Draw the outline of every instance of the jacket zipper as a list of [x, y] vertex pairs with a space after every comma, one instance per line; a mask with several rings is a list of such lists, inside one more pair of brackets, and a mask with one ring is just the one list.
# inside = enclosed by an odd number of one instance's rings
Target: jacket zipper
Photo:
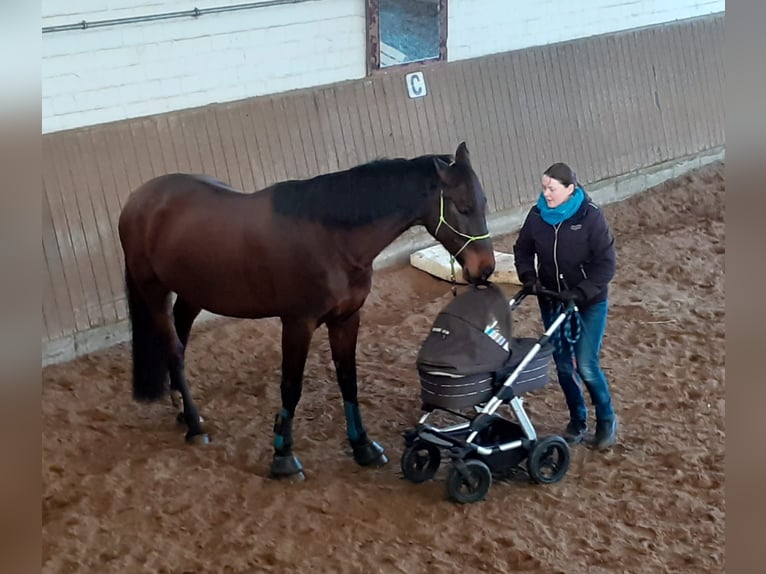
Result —
[[581, 263], [580, 268], [580, 269], [584, 279], [587, 279], [587, 275]]
[[557, 249], [558, 233], [561, 223], [557, 224], [559, 225], [554, 226], [554, 254], [553, 252], [554, 259], [554, 263], [556, 272], [557, 288], [558, 291], [561, 292], [560, 276], [558, 263], [557, 258]]

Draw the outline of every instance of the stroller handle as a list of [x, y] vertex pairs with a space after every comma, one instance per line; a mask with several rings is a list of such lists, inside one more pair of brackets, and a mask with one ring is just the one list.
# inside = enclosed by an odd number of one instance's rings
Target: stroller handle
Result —
[[566, 310], [573, 308], [576, 304], [570, 300], [566, 301], [562, 298], [559, 292], [546, 289], [538, 286], [533, 293], [527, 292], [524, 288], [518, 291], [509, 302], [509, 307], [513, 310], [520, 305], [523, 300], [529, 295], [533, 294], [539, 296], [548, 297], [560, 301], [564, 301], [566, 302]]

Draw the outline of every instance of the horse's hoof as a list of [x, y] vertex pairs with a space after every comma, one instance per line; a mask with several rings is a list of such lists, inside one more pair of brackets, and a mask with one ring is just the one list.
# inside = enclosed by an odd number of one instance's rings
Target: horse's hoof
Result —
[[384, 466], [388, 461], [388, 459], [384, 453], [384, 449], [375, 441], [368, 441], [367, 443], [360, 445], [352, 445], [354, 459], [360, 466]]
[[208, 434], [204, 432], [200, 433], [192, 434], [191, 432], [187, 432], [186, 437], [186, 442], [190, 444], [201, 445], [206, 445], [210, 443], [210, 438]]
[[279, 479], [292, 478], [300, 481], [305, 480], [305, 477], [302, 465], [297, 457], [293, 455], [288, 455], [284, 456], [274, 455], [270, 471], [270, 477]]

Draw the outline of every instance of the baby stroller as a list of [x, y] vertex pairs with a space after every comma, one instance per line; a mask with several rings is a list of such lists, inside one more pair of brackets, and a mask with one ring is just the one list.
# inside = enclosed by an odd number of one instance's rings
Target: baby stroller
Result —
[[[460, 503], [473, 503], [486, 497], [493, 477], [511, 476], [525, 460], [527, 473], [537, 483], [550, 484], [561, 480], [569, 469], [570, 454], [568, 445], [562, 437], [556, 435], [539, 437], [524, 409], [522, 395], [547, 385], [553, 346], [550, 340], [578, 308], [571, 302], [565, 305], [555, 320], [540, 338], [512, 338], [512, 313], [526, 296], [522, 290], [508, 301], [498, 286], [489, 284], [470, 288], [456, 297], [439, 313], [417, 357], [417, 366], [420, 378], [423, 415], [415, 427], [404, 432], [405, 446], [401, 461], [403, 476], [416, 484], [435, 477], [445, 450], [451, 460], [446, 483], [448, 497]], [[451, 419], [457, 418], [463, 420], [440, 428], [426, 422], [436, 410]], [[515, 416], [516, 422], [500, 416], [497, 411], [504, 403]], [[537, 295], [556, 299], [558, 294], [540, 289]]]

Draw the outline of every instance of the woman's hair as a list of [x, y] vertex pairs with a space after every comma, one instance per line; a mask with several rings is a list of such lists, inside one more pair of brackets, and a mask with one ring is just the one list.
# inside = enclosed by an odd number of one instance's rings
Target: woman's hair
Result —
[[563, 162], [559, 162], [553, 164], [545, 170], [544, 175], [545, 175], [562, 183], [565, 187], [574, 184], [576, 187], [580, 185], [573, 169]]

